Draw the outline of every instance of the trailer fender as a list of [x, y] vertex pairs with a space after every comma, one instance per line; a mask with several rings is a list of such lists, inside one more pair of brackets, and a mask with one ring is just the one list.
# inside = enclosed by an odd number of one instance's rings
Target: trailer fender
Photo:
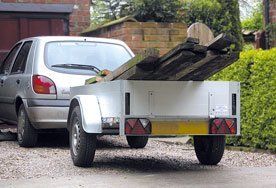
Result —
[[[76, 104], [79, 105], [81, 113], [82, 121], [82, 126], [85, 132], [90, 133], [102, 133], [102, 126], [101, 113], [99, 103], [97, 97], [93, 95], [78, 95], [71, 99], [70, 106], [70, 108], [68, 116], [68, 125], [70, 119], [71, 113]], [[69, 124], [68, 127], [69, 129]]]

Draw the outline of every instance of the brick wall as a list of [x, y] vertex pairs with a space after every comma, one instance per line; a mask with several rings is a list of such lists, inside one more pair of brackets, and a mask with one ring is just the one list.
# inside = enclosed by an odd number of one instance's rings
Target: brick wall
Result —
[[187, 25], [180, 23], [167, 23], [145, 22], [124, 22], [118, 24], [93, 30], [82, 35], [94, 37], [112, 38], [121, 40], [125, 42], [132, 49], [135, 54], [139, 53], [147, 48], [159, 48], [161, 56], [167, 52], [185, 39], [187, 35]]
[[86, 28], [90, 25], [90, 0], [0, 0], [0, 2], [7, 3], [32, 3], [51, 4], [74, 4], [74, 10], [71, 15], [70, 13], [69, 22], [69, 27], [70, 35], [78, 35]]

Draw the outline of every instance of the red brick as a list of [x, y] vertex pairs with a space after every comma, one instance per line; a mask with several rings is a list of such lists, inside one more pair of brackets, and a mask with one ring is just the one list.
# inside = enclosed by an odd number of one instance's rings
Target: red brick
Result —
[[169, 51], [171, 50], [167, 48], [162, 48], [160, 49], [159, 50], [160, 56], [164, 55], [165, 54]]
[[178, 41], [183, 42], [185, 40], [186, 36], [171, 36], [170, 39], [170, 41], [175, 42], [180, 42]]
[[2, 0], [3, 3], [15, 3], [17, 1], [15, 0]]
[[157, 27], [160, 28], [171, 28], [171, 25], [173, 24], [169, 23], [157, 23]]
[[186, 30], [187, 29], [187, 25], [182, 23], [172, 23], [171, 26], [172, 24], [172, 28], [176, 28], [185, 29]]
[[132, 35], [131, 38], [132, 41], [143, 41], [143, 36], [141, 35]]
[[169, 41], [170, 39], [170, 37], [165, 35], [144, 35], [144, 40], [147, 41], [156, 41], [160, 42], [161, 40], [161, 42], [165, 41]]
[[132, 41], [131, 43], [133, 47], [133, 49], [138, 48], [148, 48], [148, 43], [147, 42], [139, 41]]
[[123, 27], [130, 28], [140, 28], [141, 26], [141, 22], [124, 22]]
[[148, 42], [147, 45], [148, 48], [166, 48], [167, 46], [167, 42]]
[[140, 35], [144, 34], [144, 33], [143, 29], [139, 29], [133, 28], [129, 30], [129, 33], [132, 34], [140, 34]]
[[157, 28], [158, 24], [155, 22], [139, 22], [143, 24], [141, 24], [143, 28]]
[[99, 33], [108, 33], [108, 37], [110, 37], [122, 40], [127, 43], [134, 52], [137, 53], [142, 51], [149, 47], [154, 48], [160, 48], [162, 55], [168, 51], [184, 40], [187, 36], [186, 31], [187, 28], [185, 24], [166, 23], [144, 22], [146, 23], [140, 22], [142, 23], [134, 22], [124, 22], [126, 23], [118, 24], [108, 28], [104, 28], [97, 31], [91, 32], [99, 36]]

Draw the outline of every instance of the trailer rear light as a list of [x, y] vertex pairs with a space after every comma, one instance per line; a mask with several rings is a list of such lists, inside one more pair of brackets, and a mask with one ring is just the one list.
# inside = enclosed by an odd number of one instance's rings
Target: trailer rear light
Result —
[[56, 94], [56, 87], [54, 82], [49, 78], [45, 76], [38, 75], [34, 75], [32, 78], [32, 84], [34, 92], [38, 94]]
[[144, 119], [132, 118], [130, 119], [126, 119], [125, 124], [125, 134], [130, 135], [141, 135], [150, 134], [151, 132], [151, 123], [148, 119]]
[[105, 117], [103, 118], [102, 119], [102, 128], [119, 128], [120, 120], [120, 118], [118, 117]]
[[236, 118], [215, 118], [210, 120], [210, 134], [236, 134], [237, 132], [237, 122]]

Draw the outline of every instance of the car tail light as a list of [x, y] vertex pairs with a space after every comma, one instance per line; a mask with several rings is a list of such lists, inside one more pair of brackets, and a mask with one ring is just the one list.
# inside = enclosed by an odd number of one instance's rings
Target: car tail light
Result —
[[237, 132], [237, 122], [236, 118], [215, 118], [210, 120], [210, 134], [236, 134]]
[[54, 82], [49, 78], [45, 76], [38, 75], [34, 75], [32, 78], [33, 91], [34, 89], [35, 93], [42, 94], [56, 94], [56, 87]]
[[143, 119], [133, 118], [131, 119], [126, 119], [125, 124], [125, 134], [130, 135], [141, 135], [150, 134], [151, 132], [151, 122], [147, 119]]

